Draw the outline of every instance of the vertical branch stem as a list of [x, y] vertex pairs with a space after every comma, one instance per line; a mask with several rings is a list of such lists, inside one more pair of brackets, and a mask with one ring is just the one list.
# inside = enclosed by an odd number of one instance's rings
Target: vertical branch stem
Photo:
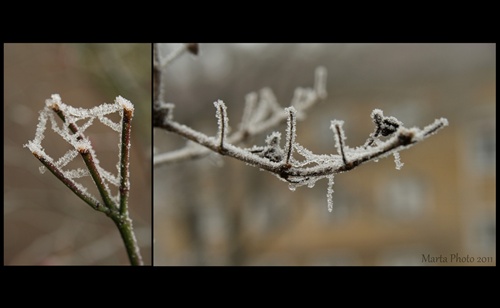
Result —
[[227, 108], [225, 104], [224, 104], [222, 100], [219, 100], [213, 103], [216, 108], [216, 115], [218, 119], [218, 123], [219, 143], [219, 151], [222, 155], [224, 152], [224, 142], [227, 135], [228, 129], [228, 125]]
[[120, 185], [119, 189], [120, 193], [120, 212], [122, 215], [128, 212], [128, 199], [130, 187], [129, 175], [130, 151], [131, 126], [131, 122], [133, 115], [133, 110], [125, 108], [123, 110], [122, 128], [121, 137], [120, 160]]
[[[82, 157], [100, 193], [104, 203], [107, 208], [112, 209], [116, 207], [110, 196], [110, 192], [106, 188], [104, 182], [101, 177], [94, 162], [92, 154], [88, 149], [80, 149], [78, 150]], [[51, 109], [63, 120], [61, 121], [66, 122], [66, 118], [62, 110], [61, 110], [55, 106]], [[67, 126], [74, 134], [78, 133], [78, 128], [73, 122]], [[85, 138], [84, 134], [80, 134], [77, 139]]]
[[338, 138], [339, 145], [340, 151], [344, 165], [347, 165], [347, 161], [345, 156], [344, 149], [343, 139], [344, 137], [340, 128], [340, 126], [337, 122], [337, 124], [335, 124], [335, 127]]
[[224, 120], [226, 117], [227, 116], [224, 112], [224, 108], [220, 105], [219, 106], [219, 110], [221, 118], [220, 131], [220, 148], [222, 152], [224, 148], [224, 140], [226, 133], [225, 121]]
[[106, 207], [113, 210], [116, 209], [116, 205], [114, 203], [111, 198], [110, 193], [106, 187], [102, 178], [96, 166], [92, 155], [88, 149], [78, 149], [79, 153], [81, 154], [88, 169], [98, 189], [101, 196]]
[[137, 266], [138, 265], [144, 265], [137, 241], [133, 229], [132, 222], [129, 217], [127, 212], [125, 215], [112, 215], [111, 217], [114, 222], [119, 230], [121, 236], [123, 240], [131, 265]]
[[293, 107], [289, 107], [285, 109], [289, 114], [287, 129], [286, 133], [287, 133], [286, 155], [285, 165], [289, 165], [293, 149], [293, 145], [295, 141], [296, 122], [295, 115], [295, 110]]
[[[54, 169], [39, 158], [48, 168], [53, 173], [65, 184], [81, 198], [95, 209], [105, 213], [113, 220], [119, 231], [123, 241], [131, 264], [134, 265], [144, 265], [139, 247], [134, 233], [131, 219], [129, 218], [128, 209], [129, 177], [130, 140], [131, 132], [131, 122], [133, 115], [133, 109], [124, 108], [123, 113], [120, 155], [120, 173], [121, 177], [120, 186], [120, 207], [118, 212], [116, 205], [112, 200], [108, 191], [98, 171], [93, 158], [92, 152], [87, 149], [78, 149], [98, 189], [105, 204], [105, 207], [100, 205], [98, 201], [93, 202], [81, 192], [72, 188], [72, 181], [67, 179], [63, 180], [61, 177], [65, 178], [62, 172], [54, 172]], [[65, 123], [65, 117], [62, 111], [57, 108], [52, 109]], [[78, 133], [78, 128], [74, 123], [67, 125], [74, 134]], [[84, 134], [80, 134], [76, 139], [85, 138]]]
[[162, 96], [162, 71], [160, 67], [160, 63], [159, 48], [158, 43], [153, 44], [153, 104], [157, 104], [163, 99]]

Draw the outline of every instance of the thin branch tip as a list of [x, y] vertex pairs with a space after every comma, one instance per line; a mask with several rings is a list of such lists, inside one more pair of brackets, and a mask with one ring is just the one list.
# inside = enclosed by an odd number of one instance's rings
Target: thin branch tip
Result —
[[285, 165], [289, 165], [290, 163], [290, 159], [292, 158], [292, 154], [295, 142], [296, 134], [296, 109], [292, 106], [285, 108], [285, 112], [288, 113], [287, 127], [286, 132], [286, 146], [285, 150], [286, 154]]
[[222, 100], [218, 100], [214, 102], [214, 106], [216, 107], [216, 116], [218, 120], [218, 132], [219, 148], [219, 152], [224, 153], [225, 153], [224, 146], [225, 140], [227, 137], [228, 132], [229, 128], [228, 123], [227, 108], [223, 101]]

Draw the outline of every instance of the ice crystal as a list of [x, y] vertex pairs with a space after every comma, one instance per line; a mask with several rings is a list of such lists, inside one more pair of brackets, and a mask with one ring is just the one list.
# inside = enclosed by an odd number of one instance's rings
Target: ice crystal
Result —
[[331, 212], [332, 212], [333, 208], [333, 193], [334, 177], [335, 176], [331, 175], [329, 176], [328, 177], [328, 182], [327, 195], [328, 211]]
[[224, 104], [222, 100], [219, 100], [213, 103], [216, 108], [216, 116], [218, 120], [218, 141], [221, 145], [227, 136], [229, 128], [228, 122], [229, 124], [229, 122], [227, 114], [227, 108], [225, 104]]
[[404, 163], [402, 163], [400, 159], [400, 155], [399, 152], [395, 152], [393, 153], [395, 164], [397, 166], [395, 166], [397, 170], [401, 170], [402, 166], [403, 168]]

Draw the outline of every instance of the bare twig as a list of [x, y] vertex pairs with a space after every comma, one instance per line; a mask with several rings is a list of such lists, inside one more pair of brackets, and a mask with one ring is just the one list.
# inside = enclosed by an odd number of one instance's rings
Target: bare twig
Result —
[[347, 162], [344, 151], [344, 140], [345, 138], [343, 128], [342, 130], [343, 121], [332, 121], [331, 126], [332, 130], [334, 130], [336, 143], [338, 146], [338, 153], [341, 155], [344, 165], [347, 165]]
[[[380, 143], [377, 147], [373, 147], [360, 151], [352, 150], [348, 152], [354, 159], [348, 162], [344, 155], [330, 155], [330, 157], [326, 162], [322, 162], [313, 167], [301, 167], [300, 164], [289, 166], [291, 152], [287, 152], [287, 159], [283, 162], [274, 162], [264, 157], [260, 156], [248, 149], [241, 148], [228, 143], [224, 144], [224, 155], [231, 157], [275, 174], [286, 181], [294, 184], [298, 178], [322, 177], [351, 170], [368, 161], [388, 156], [393, 153], [406, 149], [436, 132], [448, 124], [446, 119], [442, 118], [437, 120], [432, 124], [421, 130], [417, 128], [408, 129], [401, 126], [394, 136], [386, 141]], [[219, 152], [220, 146], [217, 139], [206, 135], [174, 121], [167, 121], [160, 127], [166, 130], [174, 133], [201, 145], [215, 152]], [[334, 127], [339, 130], [339, 142], [343, 133], [339, 124]], [[343, 153], [344, 147], [339, 144], [338, 147]], [[311, 159], [310, 163], [314, 163]]]
[[120, 196], [120, 213], [123, 215], [128, 212], [128, 197], [130, 188], [129, 173], [130, 155], [131, 123], [134, 111], [134, 107], [127, 103], [127, 101], [121, 100], [123, 107], [123, 111], [121, 136], [120, 153], [120, 184], [119, 188]]
[[[375, 130], [369, 137], [363, 146], [351, 148], [345, 144], [346, 137], [343, 128], [344, 121], [335, 120], [331, 123], [338, 155], [317, 155], [296, 143], [296, 120], [304, 117], [304, 111], [321, 99], [326, 98], [326, 68], [317, 68], [315, 74], [315, 86], [311, 89], [298, 88], [295, 92], [291, 105], [283, 112], [270, 89], [262, 89], [259, 101], [256, 93], [251, 93], [246, 96], [246, 104], [239, 130], [228, 137], [228, 118], [225, 104], [220, 100], [214, 103], [218, 120], [218, 130], [217, 137], [211, 137], [175, 121], [173, 115], [173, 104], [164, 104], [161, 100], [154, 103], [154, 127], [160, 128], [181, 136], [205, 148], [196, 147], [189, 145], [179, 150], [154, 156], [154, 166], [199, 158], [213, 152], [231, 157], [272, 173], [282, 180], [288, 182], [290, 189], [294, 190], [298, 186], [307, 185], [311, 188], [315, 182], [323, 178], [328, 178], [328, 210], [332, 210], [333, 174], [349, 171], [366, 162], [394, 154], [397, 170], [403, 166], [400, 160], [399, 151], [406, 149], [435, 133], [448, 124], [447, 120], [442, 118], [422, 129], [404, 127], [402, 122], [395, 118], [384, 116], [382, 110], [376, 109], [372, 112], [371, 117], [375, 125]], [[243, 141], [283, 122], [287, 120], [286, 139], [283, 149], [279, 144], [281, 135], [274, 131], [266, 140], [266, 146], [254, 146], [250, 149], [237, 146]], [[304, 159], [299, 161], [292, 156], [295, 149]], [[169, 58], [173, 58], [179, 53], [173, 53]], [[384, 136], [385, 141], [379, 139]]]
[[286, 133], [286, 145], [285, 150], [286, 156], [285, 165], [288, 166], [290, 165], [290, 161], [292, 154], [295, 142], [296, 130], [296, 115], [295, 108], [291, 107], [289, 107], [284, 110], [288, 113], [288, 123]]
[[[29, 141], [26, 145], [37, 159], [80, 198], [96, 210], [104, 213], [111, 218], [120, 231], [131, 265], [143, 265], [142, 259], [132, 226], [132, 222], [128, 213], [129, 174], [130, 132], [134, 108], [131, 102], [119, 96], [115, 101], [115, 104], [106, 104], [90, 109], [75, 108], [62, 103], [60, 96], [54, 93], [51, 99], [47, 99], [45, 108], [40, 113], [36, 134], [33, 141]], [[84, 135], [84, 131], [91, 125], [95, 118], [116, 131], [121, 133], [120, 137], [119, 180], [111, 173], [100, 167], [90, 140]], [[50, 156], [45, 153], [41, 144], [48, 119], [50, 119], [52, 129], [73, 147], [62, 157], [55, 162]], [[103, 204], [87, 192], [86, 188], [71, 179], [81, 177], [90, 174], [101, 196]], [[88, 169], [64, 170], [62, 168], [80, 153]], [[118, 124], [105, 117], [105, 115], [118, 111], [122, 115], [122, 122]], [[107, 181], [119, 187], [119, 199], [112, 196], [106, 182]], [[57, 123], [52, 111], [56, 113], [63, 121], [62, 129]], [[76, 123], [79, 120], [86, 120], [84, 124], [79, 127]], [[45, 170], [42, 166], [41, 173]]]
[[[241, 144], [253, 137], [261, 134], [266, 131], [287, 121], [290, 117], [289, 113], [272, 108], [273, 111], [269, 111], [271, 105], [268, 100], [262, 99], [259, 103], [257, 93], [252, 92], [246, 96], [245, 107], [242, 120], [238, 130], [226, 138], [227, 142], [236, 145]], [[294, 107], [296, 112], [296, 119], [302, 119], [306, 111], [314, 105], [326, 97], [326, 69], [323, 67], [318, 67], [315, 72], [315, 83], [314, 88], [298, 88], [295, 93], [290, 105]], [[166, 165], [201, 158], [208, 155], [212, 152], [206, 148], [194, 147], [189, 145], [181, 149], [165, 153], [157, 154], [153, 157], [154, 166]], [[173, 104], [163, 104], [155, 102], [153, 112], [153, 127], [162, 128], [163, 122], [167, 116], [172, 120], [173, 108]], [[269, 97], [270, 89], [265, 89], [265, 91], [261, 91], [261, 96]], [[267, 110], [268, 116], [264, 116], [262, 110]]]
[[64, 175], [64, 172], [45, 157], [40, 155], [36, 152], [33, 152], [33, 155], [45, 166], [63, 183], [81, 199], [89, 205], [95, 210], [108, 214], [110, 213], [110, 209], [106, 206], [104, 206], [97, 200], [92, 196], [84, 191], [80, 185]]
[[227, 138], [228, 128], [229, 130], [228, 123], [227, 108], [225, 104], [220, 100], [216, 102], [215, 101], [214, 105], [217, 109], [216, 114], [218, 121], [218, 125], [219, 137], [218, 135], [219, 143], [219, 148], [218, 152], [222, 154], [224, 154], [225, 151], [224, 146], [225, 139]]

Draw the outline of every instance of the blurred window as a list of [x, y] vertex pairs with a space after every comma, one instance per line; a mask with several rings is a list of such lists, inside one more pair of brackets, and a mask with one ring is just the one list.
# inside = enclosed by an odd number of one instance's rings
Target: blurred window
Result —
[[423, 214], [427, 192], [421, 180], [415, 177], [397, 177], [390, 180], [389, 183], [384, 184], [380, 195], [379, 206], [379, 210], [381, 215], [392, 219], [405, 220], [418, 218]]
[[468, 239], [468, 248], [475, 254], [479, 257], [490, 257], [495, 254], [496, 244], [496, 221], [495, 214], [483, 209], [474, 219], [469, 220], [467, 239]]
[[471, 148], [470, 150], [472, 155], [472, 162], [474, 170], [475, 170], [482, 174], [489, 174], [494, 172], [496, 164], [496, 144], [495, 127], [491, 123], [483, 122], [482, 125], [478, 126], [473, 133]]
[[216, 244], [221, 241], [224, 240], [224, 236], [226, 232], [226, 226], [224, 217], [224, 213], [221, 208], [213, 206], [202, 207], [204, 208], [201, 210], [200, 221], [200, 225], [201, 233], [205, 240], [212, 244]]
[[354, 217], [359, 209], [359, 204], [362, 202], [359, 197], [355, 195], [351, 195], [349, 189], [342, 186], [342, 182], [333, 186], [334, 191], [333, 196], [333, 210], [330, 214], [327, 208], [326, 197], [324, 193], [318, 194], [314, 201], [313, 207], [312, 208], [318, 221], [327, 224], [331, 224], [337, 226], [341, 223], [350, 221], [350, 219]]

